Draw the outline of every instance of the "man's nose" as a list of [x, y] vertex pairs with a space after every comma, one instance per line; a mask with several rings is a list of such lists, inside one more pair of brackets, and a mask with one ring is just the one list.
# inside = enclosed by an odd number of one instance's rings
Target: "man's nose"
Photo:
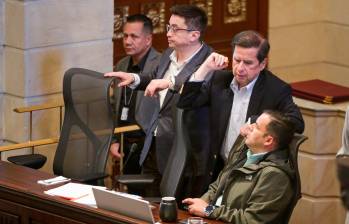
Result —
[[124, 42], [128, 44], [130, 44], [132, 42], [132, 38], [128, 37], [124, 37]]
[[238, 68], [239, 70], [243, 70], [244, 69], [244, 65], [243, 61], [240, 61], [238, 64]]

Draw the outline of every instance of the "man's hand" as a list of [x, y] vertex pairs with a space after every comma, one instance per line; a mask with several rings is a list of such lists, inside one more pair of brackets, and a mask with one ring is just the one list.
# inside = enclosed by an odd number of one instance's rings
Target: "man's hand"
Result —
[[240, 130], [240, 134], [244, 137], [246, 137], [252, 130], [252, 128], [250, 124], [243, 124], [245, 125], [241, 126]]
[[110, 152], [113, 157], [118, 161], [125, 155], [121, 154], [120, 154], [119, 150], [120, 148], [120, 144], [118, 143], [112, 143], [110, 147]]
[[157, 93], [162, 90], [169, 88], [170, 84], [170, 81], [166, 79], [153, 79], [148, 85], [145, 90], [144, 95], [147, 96], [154, 97], [152, 96], [157, 96]]
[[204, 211], [208, 204], [207, 202], [199, 198], [187, 198], [183, 200], [182, 203], [187, 204], [188, 204], [188, 209], [189, 213], [197, 216], [206, 217], [206, 215]]
[[229, 63], [229, 59], [225, 56], [214, 52], [210, 54], [210, 55], [199, 68], [195, 73], [195, 79], [198, 80], [204, 80], [207, 74], [210, 72], [218, 70], [221, 70], [227, 67]]
[[134, 82], [134, 78], [133, 74], [124, 72], [111, 72], [103, 74], [105, 75], [103, 76], [107, 77], [115, 77], [120, 81], [118, 85], [118, 87], [121, 87], [126, 86]]

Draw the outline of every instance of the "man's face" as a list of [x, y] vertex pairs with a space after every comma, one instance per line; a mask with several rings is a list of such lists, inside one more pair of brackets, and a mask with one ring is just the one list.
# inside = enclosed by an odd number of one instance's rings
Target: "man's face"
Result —
[[134, 22], [130, 23], [126, 23], [123, 28], [123, 43], [124, 49], [127, 55], [136, 57], [140, 56], [142, 57], [147, 51], [151, 45], [151, 41], [152, 39], [151, 34], [150, 34], [143, 32], [143, 23], [141, 22]]
[[270, 123], [271, 119], [269, 115], [264, 113], [263, 114], [259, 116], [255, 123], [251, 124], [250, 125], [250, 132], [247, 134], [245, 144], [251, 149], [253, 153], [263, 152], [265, 150], [266, 146], [266, 145], [270, 139], [270, 135], [268, 134], [267, 133], [267, 125]]
[[176, 15], [172, 15], [170, 18], [169, 23], [169, 30], [167, 33], [168, 43], [170, 48], [178, 49], [184, 47], [189, 46], [193, 40], [193, 32], [199, 32], [197, 31], [188, 31], [188, 27], [185, 23], [185, 19], [182, 17]]
[[232, 60], [232, 70], [235, 78], [240, 88], [245, 86], [247, 85], [259, 75], [260, 71], [262, 71], [265, 67], [266, 63], [266, 59], [260, 63], [257, 58], [258, 48], [244, 48], [239, 46], [235, 46], [235, 47]]

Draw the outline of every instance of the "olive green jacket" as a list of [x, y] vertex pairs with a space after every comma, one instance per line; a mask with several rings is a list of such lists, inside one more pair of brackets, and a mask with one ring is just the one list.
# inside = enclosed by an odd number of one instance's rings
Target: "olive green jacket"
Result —
[[221, 172], [217, 180], [210, 185], [209, 189], [201, 198], [210, 204], [214, 204], [219, 196], [223, 195], [221, 206], [215, 209], [211, 214], [209, 218], [219, 219], [225, 222], [242, 224], [249, 223], [269, 223], [285, 223], [285, 214], [294, 194], [291, 183], [294, 177], [294, 172], [290, 168], [288, 159], [287, 150], [277, 150], [266, 154], [258, 164], [251, 164], [243, 167], [246, 156], [247, 147], [243, 143], [237, 146], [236, 150], [232, 149], [227, 164]]

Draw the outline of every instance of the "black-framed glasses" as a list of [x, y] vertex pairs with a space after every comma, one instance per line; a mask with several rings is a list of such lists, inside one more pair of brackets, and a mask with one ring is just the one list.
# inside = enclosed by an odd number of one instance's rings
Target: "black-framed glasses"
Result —
[[178, 27], [167, 24], [166, 27], [167, 32], [172, 31], [174, 33], [175, 33], [179, 31], [186, 31], [190, 32], [193, 31], [197, 31], [192, 29], [178, 28]]

